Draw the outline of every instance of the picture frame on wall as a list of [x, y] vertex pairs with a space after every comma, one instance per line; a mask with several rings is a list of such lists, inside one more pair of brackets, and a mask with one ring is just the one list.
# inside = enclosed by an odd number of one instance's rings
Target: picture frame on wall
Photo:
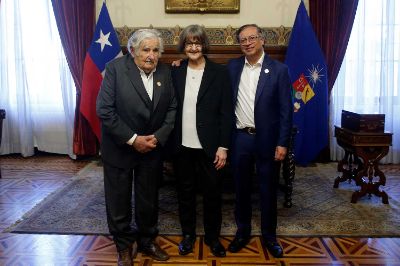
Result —
[[240, 0], [165, 0], [165, 12], [168, 13], [239, 13], [240, 9]]

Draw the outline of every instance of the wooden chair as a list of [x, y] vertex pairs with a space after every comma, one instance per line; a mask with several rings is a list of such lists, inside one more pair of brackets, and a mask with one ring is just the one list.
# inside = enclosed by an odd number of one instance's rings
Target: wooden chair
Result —
[[284, 207], [288, 208], [292, 207], [293, 181], [295, 177], [295, 163], [294, 144], [294, 140], [297, 133], [297, 127], [293, 125], [292, 129], [291, 136], [288, 149], [287, 154], [284, 160], [282, 161], [280, 170], [278, 174], [282, 177], [283, 181], [284, 182], [279, 184], [280, 189], [284, 192], [284, 204], [283, 202]]
[[[0, 147], [1, 147], [2, 131], [3, 118], [4, 120], [5, 118], [6, 113], [4, 109], [0, 109]], [[1, 174], [1, 166], [0, 169], [0, 178], [2, 177]]]

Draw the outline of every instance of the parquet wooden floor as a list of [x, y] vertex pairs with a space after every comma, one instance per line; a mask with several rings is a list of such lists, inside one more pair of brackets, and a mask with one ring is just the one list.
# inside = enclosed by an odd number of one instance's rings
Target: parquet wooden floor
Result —
[[[254, 237], [249, 245], [242, 252], [235, 254], [228, 253], [226, 258], [217, 258], [212, 255], [200, 235], [196, 242], [195, 253], [185, 256], [178, 256], [177, 244], [181, 239], [177, 236], [161, 236], [157, 239], [162, 247], [167, 250], [171, 257], [169, 261], [162, 263], [154, 261], [138, 252], [135, 261], [135, 265], [208, 265], [212, 266], [245, 265], [388, 265], [400, 265], [400, 238], [332, 238], [328, 237], [320, 238], [278, 238], [285, 251], [285, 257], [278, 260], [273, 258], [262, 246], [259, 237]], [[86, 165], [86, 161], [73, 161], [64, 156], [42, 154], [34, 157], [24, 158], [16, 155], [10, 156], [0, 156], [0, 165], [3, 177], [0, 181], [0, 231], [2, 232], [49, 194], [64, 184], [70, 178]], [[116, 265], [116, 251], [110, 237], [104, 236], [58, 235], [22, 234], [0, 233], [0, 265], [16, 265], [20, 266], [29, 265], [37, 266], [50, 265]], [[387, 171], [400, 171], [400, 165], [385, 167]], [[227, 246], [232, 237], [222, 237], [222, 243]]]

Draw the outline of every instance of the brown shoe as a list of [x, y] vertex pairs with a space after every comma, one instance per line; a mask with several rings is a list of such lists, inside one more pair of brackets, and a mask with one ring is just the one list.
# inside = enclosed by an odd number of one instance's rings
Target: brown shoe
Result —
[[119, 252], [118, 253], [118, 266], [133, 266], [132, 249], [132, 247], [130, 247], [126, 249]]
[[144, 246], [139, 247], [139, 251], [155, 260], [160, 261], [165, 261], [169, 259], [169, 255], [162, 249], [161, 249], [159, 245], [153, 241], [153, 242], [150, 243]]

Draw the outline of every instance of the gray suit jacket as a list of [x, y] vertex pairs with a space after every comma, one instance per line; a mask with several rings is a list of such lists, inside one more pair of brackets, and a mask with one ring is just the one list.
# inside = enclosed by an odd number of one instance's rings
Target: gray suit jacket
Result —
[[151, 101], [146, 91], [141, 78], [139, 70], [135, 64], [131, 55], [127, 54], [108, 63], [103, 81], [97, 99], [96, 108], [97, 114], [101, 120], [102, 128], [101, 150], [103, 160], [116, 167], [125, 168], [132, 168], [134, 164], [143, 154], [139, 153], [131, 146], [126, 143], [135, 133], [139, 135], [149, 135], [154, 134], [161, 146], [165, 144], [174, 126], [176, 110], [176, 102], [169, 67], [159, 63], [153, 77], [153, 101]]

